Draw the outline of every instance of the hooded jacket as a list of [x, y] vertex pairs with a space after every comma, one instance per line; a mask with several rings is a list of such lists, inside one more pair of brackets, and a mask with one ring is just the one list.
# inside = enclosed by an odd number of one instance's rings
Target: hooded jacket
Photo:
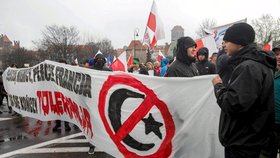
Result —
[[217, 84], [214, 86], [215, 94], [217, 98], [217, 102], [221, 109], [219, 129], [219, 138], [223, 146], [228, 147], [233, 147], [245, 149], [261, 149], [267, 140], [268, 136], [272, 130], [274, 121], [274, 95], [273, 91], [274, 87], [273, 82], [273, 73], [272, 69], [276, 67], [276, 60], [264, 52], [257, 50], [255, 46], [249, 45], [242, 48], [239, 53], [231, 57], [228, 62], [234, 68], [227, 88], [222, 84]]
[[169, 62], [169, 59], [167, 58], [162, 58], [161, 61], [161, 65], [160, 74], [161, 78], [162, 76], [163, 78], [166, 73], [168, 69], [168, 66], [167, 66]]
[[188, 37], [183, 37], [179, 39], [178, 38], [177, 44], [176, 59], [170, 66], [166, 76], [169, 77], [192, 77], [200, 75], [194, 63], [195, 59], [196, 58], [190, 57], [188, 56], [186, 50], [191, 47], [196, 45], [195, 41], [192, 38]]
[[[199, 72], [199, 75], [205, 75], [212, 74], [216, 74], [216, 68], [214, 64], [208, 61], [209, 54], [209, 50], [205, 47], [203, 47], [199, 49], [197, 53], [197, 57], [198, 61], [196, 64], [196, 66]], [[204, 55], [205, 57], [206, 58], [202, 61], [199, 61], [199, 57], [200, 55]]]
[[97, 54], [94, 59], [93, 69], [103, 71], [112, 71], [112, 70], [104, 66], [106, 62], [106, 60], [104, 56], [102, 55], [104, 54]]

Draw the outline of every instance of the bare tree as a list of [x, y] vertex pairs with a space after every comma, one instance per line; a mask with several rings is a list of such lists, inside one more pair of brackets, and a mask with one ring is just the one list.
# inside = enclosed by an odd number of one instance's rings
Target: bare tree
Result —
[[196, 33], [199, 37], [202, 37], [206, 35], [205, 33], [205, 29], [210, 29], [216, 26], [217, 24], [216, 20], [214, 19], [204, 19], [197, 30]]
[[3, 54], [1, 54], [2, 62], [4, 68], [8, 67], [12, 64], [16, 64], [18, 67], [22, 67], [25, 65], [23, 64], [28, 64], [33, 65], [39, 63], [36, 54], [34, 54], [34, 52], [26, 50], [24, 47], [19, 47], [21, 48], [13, 49], [12, 49]]
[[112, 44], [110, 40], [106, 38], [103, 38], [103, 39], [97, 42], [96, 45], [99, 50], [106, 56], [111, 53], [113, 52], [113, 48]]
[[33, 42], [39, 49], [45, 51], [48, 55], [47, 59], [48, 58], [52, 60], [58, 60], [62, 58], [71, 61], [73, 60], [77, 53], [77, 46], [79, 39], [79, 32], [76, 28], [72, 26], [68, 28], [69, 27], [53, 25], [51, 26], [46, 26], [45, 30], [42, 31], [43, 38], [41, 40]]
[[93, 57], [99, 50], [103, 53], [104, 56], [107, 56], [113, 52], [113, 47], [110, 40], [106, 38], [104, 38], [100, 40], [95, 40], [95, 39], [91, 37], [92, 38], [88, 38], [88, 42], [82, 47], [77, 55], [78, 59], [84, 61], [88, 59]]
[[267, 14], [265, 14], [260, 17], [260, 18], [252, 20], [252, 24], [256, 33], [256, 41], [261, 44], [266, 44], [272, 41], [278, 41], [280, 38], [280, 18], [276, 19], [274, 19], [271, 15]]

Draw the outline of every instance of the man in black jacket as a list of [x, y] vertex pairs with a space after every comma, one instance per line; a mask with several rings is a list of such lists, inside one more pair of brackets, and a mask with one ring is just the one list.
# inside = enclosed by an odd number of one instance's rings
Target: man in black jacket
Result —
[[274, 96], [273, 73], [272, 69], [276, 67], [276, 60], [268, 55], [266, 52], [258, 51], [253, 43], [255, 38], [255, 31], [251, 26], [245, 23], [238, 23], [230, 27], [226, 32], [224, 37], [225, 45], [225, 51], [232, 57], [227, 61], [234, 68], [226, 89], [219, 76], [215, 77], [212, 81], [218, 105], [220, 106], [221, 110], [219, 130], [219, 138], [221, 143], [225, 148], [225, 158], [258, 158], [263, 145], [267, 142], [269, 134], [272, 130], [274, 121]]
[[204, 47], [200, 48], [197, 52], [197, 56], [198, 62], [197, 61], [196, 66], [199, 72], [199, 75], [205, 75], [212, 74], [216, 74], [216, 68], [214, 64], [208, 61], [209, 53], [209, 52], [208, 48]]
[[194, 53], [196, 49], [196, 45], [197, 46], [195, 42], [192, 38], [188, 37], [181, 37], [181, 38], [177, 40], [177, 44], [176, 59], [171, 65], [166, 75], [168, 77], [192, 77], [200, 75], [194, 63], [195, 61]]

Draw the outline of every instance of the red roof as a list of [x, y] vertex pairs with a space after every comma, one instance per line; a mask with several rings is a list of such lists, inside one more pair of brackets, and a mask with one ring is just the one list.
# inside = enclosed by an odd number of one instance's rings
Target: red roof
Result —
[[1, 37], [1, 41], [7, 43], [12, 43], [9, 38], [5, 35]]
[[140, 41], [141, 40], [132, 40], [127, 49], [130, 50], [134, 49], [132, 48], [139, 49], [146, 49], [149, 47], [147, 45], [143, 45]]

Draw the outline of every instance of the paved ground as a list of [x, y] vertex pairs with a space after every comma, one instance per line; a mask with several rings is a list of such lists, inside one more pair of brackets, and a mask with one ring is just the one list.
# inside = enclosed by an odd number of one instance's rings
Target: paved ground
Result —
[[94, 155], [90, 155], [87, 153], [89, 149], [89, 145], [85, 137], [81, 134], [80, 130], [76, 128], [73, 124], [70, 124], [72, 131], [66, 132], [62, 122], [62, 129], [58, 131], [54, 132], [52, 130], [55, 125], [54, 121], [43, 122], [38, 120], [26, 117], [17, 116], [13, 116], [13, 113], [8, 113], [8, 109], [4, 100], [4, 105], [0, 106], [0, 111], [4, 112], [0, 116], [0, 158], [8, 157], [15, 158], [51, 158], [67, 158], [87, 157], [98, 158], [113, 158], [113, 157], [97, 149]]

